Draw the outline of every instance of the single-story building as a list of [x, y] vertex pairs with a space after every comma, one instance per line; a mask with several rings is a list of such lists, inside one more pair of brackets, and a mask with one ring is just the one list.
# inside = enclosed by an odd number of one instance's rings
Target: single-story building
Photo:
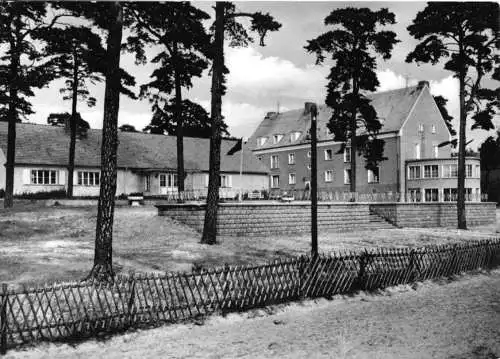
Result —
[[[119, 132], [119, 142], [117, 160], [117, 195], [142, 192], [146, 195], [165, 195], [177, 191], [177, 175], [176, 136], [170, 136], [129, 132]], [[31, 193], [46, 191], [65, 190], [67, 186], [70, 136], [67, 128], [46, 125], [19, 123], [17, 127], [14, 181], [14, 194]], [[231, 155], [226, 154], [238, 141], [223, 139], [221, 147], [221, 189], [236, 194], [239, 189], [252, 190], [263, 190], [268, 188], [268, 169], [246, 148]], [[89, 129], [85, 136], [78, 136], [76, 143], [74, 181], [74, 196], [98, 196], [100, 181], [101, 130]], [[185, 191], [206, 191], [208, 186], [209, 154], [209, 139], [184, 137]], [[5, 189], [5, 168], [7, 149], [7, 122], [0, 122], [0, 189]], [[240, 165], [242, 160], [243, 170], [240, 177]]]

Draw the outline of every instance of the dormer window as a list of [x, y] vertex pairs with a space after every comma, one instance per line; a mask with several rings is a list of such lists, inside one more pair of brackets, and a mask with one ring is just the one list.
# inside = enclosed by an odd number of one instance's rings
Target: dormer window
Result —
[[257, 145], [259, 146], [263, 146], [266, 142], [267, 141], [267, 137], [261, 137], [257, 138]]
[[280, 142], [283, 137], [283, 135], [279, 134], [275, 135], [273, 135], [273, 144], [276, 144]]
[[421, 133], [425, 132], [424, 131], [424, 126], [423, 124], [419, 124], [418, 128], [418, 132]]
[[434, 134], [436, 133], [436, 126], [433, 124], [431, 128], [431, 133]]
[[299, 131], [295, 131], [290, 134], [290, 141], [293, 142], [297, 141], [299, 138], [301, 134], [301, 132]]

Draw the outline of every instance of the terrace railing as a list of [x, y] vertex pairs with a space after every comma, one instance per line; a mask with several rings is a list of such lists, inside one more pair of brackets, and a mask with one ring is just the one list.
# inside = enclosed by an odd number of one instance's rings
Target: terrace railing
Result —
[[[347, 192], [335, 191], [328, 188], [318, 188], [318, 201], [323, 202], [402, 202], [456, 202], [457, 198], [456, 193], [450, 194], [439, 193], [434, 195], [427, 195], [420, 193], [411, 193], [387, 192], [369, 193]], [[286, 190], [282, 189], [258, 190], [231, 188], [220, 188], [219, 193], [221, 201], [238, 201], [241, 193], [241, 197], [243, 201], [252, 200], [265, 200], [308, 201], [312, 198], [309, 190], [301, 189]], [[146, 196], [145, 199], [159, 200], [173, 203], [189, 201], [205, 201], [207, 192], [204, 190], [187, 190], [181, 193], [174, 191], [164, 195]], [[483, 202], [488, 200], [487, 194], [468, 193], [466, 196], [466, 202]]]
[[238, 311], [306, 298], [327, 297], [363, 290], [375, 290], [391, 286], [458, 274], [466, 271], [494, 268], [500, 266], [500, 238], [464, 244], [435, 246], [415, 249], [410, 248], [367, 250], [357, 253], [342, 253], [312, 257], [304, 256], [253, 266], [229, 266], [186, 273], [149, 274], [129, 276], [117, 276], [112, 283], [103, 284], [91, 282], [63, 283], [13, 291], [3, 284], [0, 294], [0, 352], [5, 353], [7, 349], [18, 345], [43, 340], [73, 340], [108, 332], [117, 332], [128, 328], [177, 322], [206, 316], [215, 313]]

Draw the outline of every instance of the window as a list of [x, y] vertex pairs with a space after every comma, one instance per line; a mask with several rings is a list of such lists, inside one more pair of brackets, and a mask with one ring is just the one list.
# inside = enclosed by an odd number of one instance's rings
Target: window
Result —
[[272, 155], [270, 159], [271, 159], [271, 168], [274, 169], [279, 168], [279, 160], [278, 155]]
[[307, 169], [310, 170], [311, 170], [311, 164], [309, 164], [311, 163], [307, 164]]
[[465, 188], [465, 200], [468, 201], [472, 201], [473, 199], [472, 194], [473, 189], [471, 188]]
[[351, 169], [344, 169], [344, 184], [350, 184], [351, 180]]
[[446, 201], [456, 201], [457, 199], [457, 188], [444, 188], [443, 191], [443, 200]]
[[311, 158], [311, 151], [308, 151], [307, 154], [307, 158]]
[[419, 124], [418, 128], [418, 132], [421, 133], [425, 132], [424, 131], [424, 126], [423, 124]]
[[409, 179], [420, 179], [421, 177], [421, 167], [419, 166], [409, 166]]
[[288, 156], [288, 164], [292, 165], [295, 164], [295, 154], [293, 153], [289, 153]]
[[421, 155], [420, 143], [416, 143], [414, 149], [414, 158], [416, 159], [420, 159]]
[[439, 193], [437, 188], [428, 188], [426, 189], [425, 190], [425, 202], [437, 202], [439, 198]]
[[147, 175], [145, 178], [145, 184], [144, 189], [147, 193], [148, 192], [151, 190], [151, 179], [150, 175]]
[[368, 183], [378, 183], [379, 181], [379, 167], [375, 167], [375, 168], [367, 170], [368, 179]]
[[266, 143], [267, 139], [266, 137], [259, 137], [257, 140], [257, 144], [258, 146], [262, 146]]
[[297, 131], [290, 133], [290, 141], [292, 142], [297, 141], [301, 134], [301, 132]]
[[289, 184], [296, 184], [296, 174], [294, 173], [290, 173], [289, 176]]
[[436, 126], [433, 124], [431, 128], [431, 133], [434, 134], [436, 133]]
[[100, 173], [98, 172], [78, 171], [78, 185], [87, 186], [99, 186], [100, 182]]
[[324, 173], [324, 178], [325, 182], [332, 182], [333, 180], [333, 171], [331, 170], [326, 170]]
[[57, 184], [57, 171], [53, 170], [32, 170], [31, 173], [31, 183], [34, 184], [51, 185]]
[[438, 158], [439, 156], [439, 149], [438, 145], [434, 144], [436, 145], [433, 145], [433, 148], [434, 158]]
[[324, 150], [324, 152], [325, 160], [330, 161], [328, 160], [332, 160], [333, 156], [333, 152], [332, 149], [328, 149]]
[[263, 156], [259, 155], [261, 156], [257, 156], [257, 158], [260, 162], [261, 160], [262, 162]]
[[458, 168], [457, 164], [453, 164], [451, 165], [444, 165], [443, 168], [443, 177], [446, 178], [457, 177], [458, 175]]
[[278, 134], [277, 135], [273, 135], [273, 144], [276, 144], [280, 142], [283, 136], [284, 135]]
[[227, 188], [232, 187], [231, 175], [220, 175], [220, 187]]
[[[164, 173], [159, 175], [159, 186], [165, 188], [172, 188], [177, 187], [178, 183], [177, 182], [177, 174], [171, 173], [166, 174]], [[208, 180], [206, 180], [206, 186], [208, 186]], [[208, 174], [207, 177], [208, 179]]]
[[351, 161], [351, 148], [349, 147], [345, 147], [344, 152], [344, 163], [350, 163]]
[[481, 176], [480, 165], [475, 165], [475, 177], [480, 178]]
[[421, 197], [421, 192], [420, 188], [409, 188], [409, 196], [408, 200], [411, 202], [421, 202], [422, 198]]
[[271, 188], [279, 188], [279, 175], [272, 175], [271, 178]]
[[466, 167], [466, 177], [472, 177], [473, 170], [473, 166], [471, 164], [467, 164]]
[[438, 165], [425, 165], [424, 168], [424, 178], [438, 178], [439, 176], [438, 169]]

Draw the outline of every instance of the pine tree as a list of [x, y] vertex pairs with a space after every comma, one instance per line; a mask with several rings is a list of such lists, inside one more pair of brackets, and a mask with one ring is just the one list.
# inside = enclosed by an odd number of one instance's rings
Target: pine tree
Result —
[[332, 115], [327, 126], [337, 142], [342, 142], [341, 151], [350, 146], [351, 173], [350, 184], [350, 191], [356, 193], [356, 165], [358, 152], [364, 154], [367, 169], [375, 168], [378, 162], [386, 159], [383, 155], [384, 141], [377, 138], [378, 132], [382, 126], [370, 101], [365, 95], [365, 91], [375, 91], [379, 84], [376, 74], [376, 58], [371, 54], [379, 54], [385, 60], [390, 58], [393, 47], [398, 41], [394, 32], [378, 29], [382, 26], [395, 23], [395, 15], [384, 8], [376, 11], [365, 8], [343, 8], [331, 12], [325, 19], [325, 25], [333, 26], [333, 29], [309, 41], [305, 49], [310, 53], [316, 54], [316, 64], [322, 64], [326, 58], [325, 53], [329, 55], [333, 63], [328, 76], [327, 95], [325, 102], [332, 110]]
[[249, 13], [237, 12], [234, 4], [227, 2], [216, 2], [215, 11], [215, 22], [212, 27], [214, 34], [211, 57], [212, 61], [211, 110], [211, 129], [210, 144], [209, 177], [207, 200], [202, 238], [200, 243], [211, 244], [216, 244], [217, 218], [217, 213], [219, 198], [220, 155], [223, 123], [222, 111], [222, 97], [225, 93], [225, 76], [228, 72], [224, 62], [224, 39], [226, 34], [230, 40], [229, 45], [233, 47], [240, 46], [247, 46], [253, 39], [248, 34], [243, 25], [238, 22], [237, 18], [251, 18], [250, 30], [258, 33], [260, 38], [260, 45], [264, 47], [264, 40], [267, 32], [280, 30], [281, 24], [275, 21], [271, 15], [259, 12]]
[[406, 62], [429, 63], [435, 64], [445, 59], [444, 68], [452, 72], [459, 81], [459, 98], [460, 108], [458, 150], [458, 180], [457, 213], [459, 229], [467, 229], [465, 210], [465, 162], [466, 140], [466, 123], [469, 115], [474, 122], [471, 129], [481, 128], [486, 130], [493, 129], [492, 116], [499, 111], [500, 87], [495, 90], [483, 87], [482, 80], [490, 74], [494, 80], [500, 80], [500, 57], [498, 53], [500, 42], [498, 37], [499, 25], [499, 5], [495, 3], [457, 2], [430, 2], [424, 10], [419, 12], [408, 29], [411, 35], [421, 42], [415, 48], [406, 58]]
[[0, 107], [0, 117], [8, 121], [8, 134], [6, 172], [6, 182], [4, 208], [10, 208], [13, 204], [15, 153], [16, 145], [16, 123], [27, 116], [33, 113], [31, 105], [28, 98], [34, 95], [33, 89], [45, 87], [55, 76], [43, 57], [41, 51], [33, 45], [33, 41], [39, 32], [54, 26], [59, 18], [66, 15], [62, 13], [52, 17], [49, 22], [45, 22], [47, 14], [47, 4], [31, 2], [0, 2], [0, 46], [5, 46], [7, 50], [0, 58]]
[[70, 124], [70, 143], [68, 165], [67, 198], [73, 198], [73, 179], [75, 164], [75, 153], [78, 115], [77, 104], [78, 100], [86, 100], [87, 106], [91, 107], [96, 105], [96, 99], [90, 95], [87, 86], [88, 81], [93, 84], [102, 80], [101, 69], [105, 51], [101, 44], [101, 37], [85, 26], [67, 26], [63, 28], [52, 28], [40, 33], [37, 39], [44, 40], [47, 44], [44, 55], [52, 58], [49, 62], [56, 77], [65, 79], [65, 86], [60, 91], [63, 95], [63, 100], [72, 100]]
[[[128, 38], [127, 43], [131, 49], [135, 49], [139, 44], [156, 45], [162, 50], [152, 59], [152, 63], [157, 63], [161, 66], [154, 70], [151, 76], [154, 80], [140, 87], [142, 98], [148, 97], [153, 103], [154, 116], [152, 121], [157, 121], [161, 116], [164, 120], [169, 118], [163, 115], [160, 103], [169, 108], [170, 96], [174, 92], [173, 118], [175, 123], [175, 133], [177, 137], [177, 159], [178, 189], [179, 193], [184, 192], [184, 166], [183, 153], [184, 119], [182, 115], [188, 103], [183, 102], [182, 95], [182, 88], [192, 88], [192, 78], [201, 76], [203, 71], [208, 67], [208, 61], [205, 55], [209, 42], [209, 36], [205, 31], [202, 21], [208, 19], [209, 15], [185, 2], [170, 2], [166, 3], [137, 3], [129, 5], [129, 10], [135, 21], [131, 27], [134, 35]], [[138, 62], [146, 61], [144, 52], [136, 52]]]

